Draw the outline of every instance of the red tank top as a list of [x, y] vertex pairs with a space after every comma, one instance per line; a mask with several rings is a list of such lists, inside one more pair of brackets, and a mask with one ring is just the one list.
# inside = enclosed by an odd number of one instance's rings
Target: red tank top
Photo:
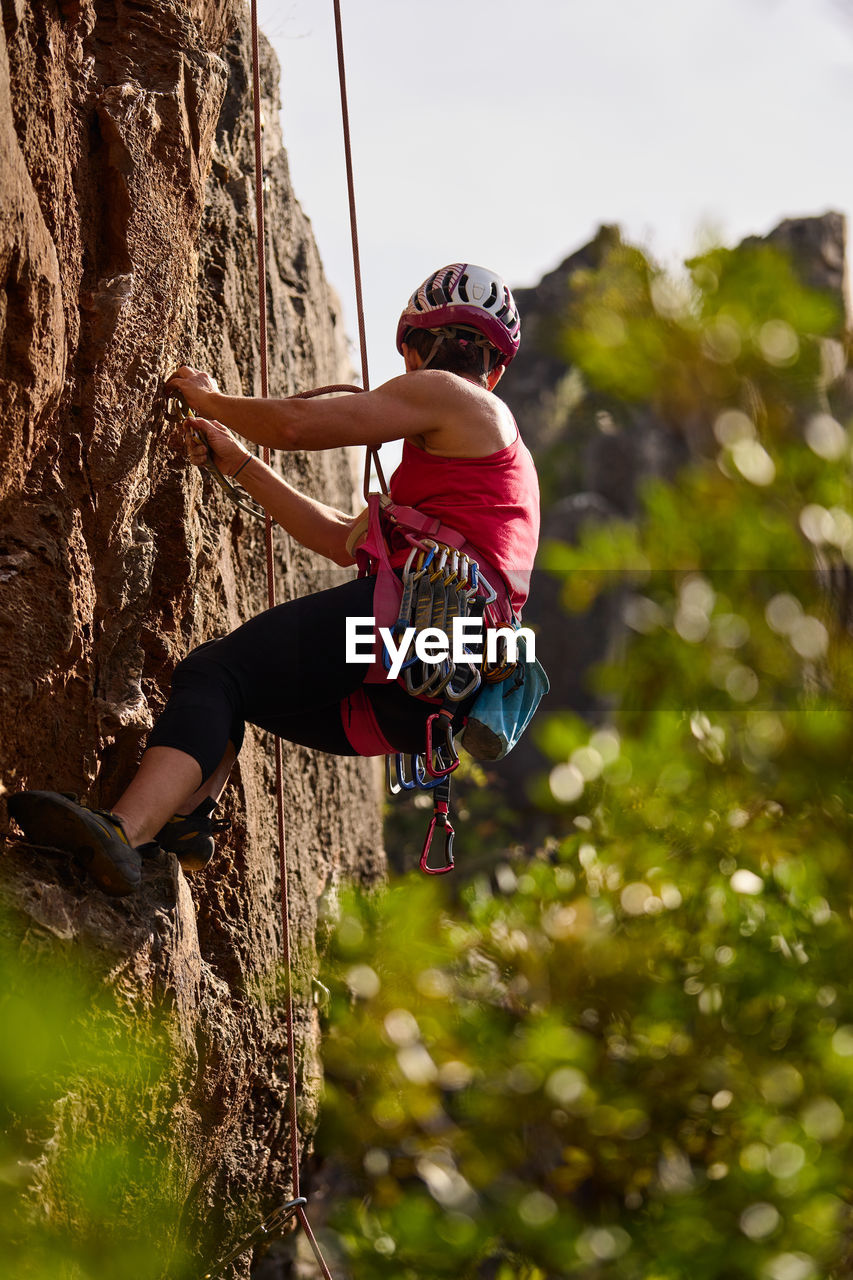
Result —
[[410, 506], [449, 525], [481, 552], [481, 564], [488, 579], [488, 567], [496, 568], [506, 580], [514, 610], [519, 615], [529, 593], [530, 577], [538, 544], [540, 516], [538, 476], [531, 456], [518, 433], [513, 443], [486, 457], [455, 458], [433, 455], [405, 440], [401, 463], [390, 479], [391, 500], [401, 505]]

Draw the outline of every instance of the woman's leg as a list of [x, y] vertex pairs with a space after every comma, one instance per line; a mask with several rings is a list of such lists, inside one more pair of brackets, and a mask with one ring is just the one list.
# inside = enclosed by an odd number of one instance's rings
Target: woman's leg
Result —
[[[242, 742], [244, 719], [279, 732], [293, 728], [295, 741], [306, 741], [327, 750], [351, 753], [336, 708], [340, 700], [363, 680], [365, 666], [345, 663], [345, 627], [347, 617], [368, 614], [372, 605], [373, 580], [362, 579], [278, 606], [254, 618], [227, 636], [200, 646], [176, 668], [170, 700], [152, 732], [138, 772], [111, 811], [121, 819], [131, 845], [138, 846], [152, 840], [173, 814], [190, 814], [206, 798], [219, 798]], [[305, 734], [298, 734], [299, 724], [305, 725]]]
[[129, 843], [135, 847], [151, 841], [165, 823], [199, 787], [203, 780], [201, 767], [195, 758], [180, 750], [163, 746], [153, 746], [144, 753], [138, 770], [130, 784], [112, 809], [113, 814], [120, 819]]
[[364, 666], [346, 663], [346, 618], [371, 614], [373, 581], [363, 579], [268, 610], [220, 641], [202, 646], [176, 667], [170, 700], [153, 730], [138, 772], [111, 812], [88, 810], [56, 792], [26, 791], [9, 797], [9, 811], [33, 844], [66, 851], [81, 858], [101, 887], [116, 896], [131, 892], [141, 882], [141, 858], [138, 846], [148, 843], [180, 808], [187, 808], [201, 788], [203, 795], [219, 787], [228, 769], [227, 750], [240, 751], [245, 718], [263, 724], [266, 717], [297, 713], [310, 718], [316, 707], [334, 705], [355, 689], [364, 677]]
[[[110, 814], [94, 814], [53, 793], [21, 793], [10, 800], [10, 812], [25, 828], [32, 827], [34, 842], [85, 853], [88, 866], [107, 892], [127, 893], [140, 881], [141, 863], [136, 847], [150, 841], [177, 811], [190, 812], [203, 798], [218, 795], [241, 745], [245, 719], [295, 742], [342, 754], [356, 754], [345, 737], [339, 704], [363, 683], [366, 665], [346, 662], [346, 619], [371, 616], [374, 580], [365, 578], [270, 609], [219, 641], [200, 646], [175, 669], [171, 699], [151, 734], [139, 771], [113, 809], [122, 826], [109, 822]], [[394, 725], [387, 738], [403, 751], [420, 750], [422, 725], [431, 708], [410, 698], [398, 685], [384, 689], [375, 710]]]
[[237, 757], [237, 751], [233, 743], [229, 741], [225, 752], [219, 765], [212, 775], [202, 782], [201, 786], [187, 799], [175, 809], [175, 815], [180, 816], [187, 816], [194, 813], [198, 806], [206, 800], [218, 801], [226, 785]]

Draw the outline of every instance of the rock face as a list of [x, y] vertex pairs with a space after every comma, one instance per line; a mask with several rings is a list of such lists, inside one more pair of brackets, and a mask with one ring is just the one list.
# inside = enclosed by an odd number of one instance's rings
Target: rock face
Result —
[[[0, 322], [0, 566], [3, 730], [0, 736], [0, 778], [8, 790], [37, 786], [78, 792], [107, 806], [132, 772], [177, 662], [196, 644], [229, 630], [266, 606], [263, 530], [234, 509], [205, 476], [186, 470], [164, 422], [163, 378], [182, 360], [211, 368], [228, 391], [259, 391], [250, 59], [243, 7], [235, 0], [3, 1], [4, 36], [0, 42], [0, 276], [5, 287]], [[0, 864], [0, 892], [22, 947], [53, 945], [60, 966], [82, 948], [98, 956], [103, 974], [137, 1008], [173, 1008], [178, 1026], [173, 1101], [184, 1197], [173, 1222], [209, 1262], [241, 1226], [285, 1198], [290, 1187], [282, 1010], [268, 993], [282, 956], [271, 741], [250, 731], [225, 803], [233, 825], [209, 871], [188, 883], [171, 858], [149, 866], [140, 896], [110, 902], [68, 866], [9, 842]], [[317, 1019], [311, 996], [318, 900], [344, 877], [374, 880], [383, 870], [375, 772], [368, 762], [332, 758], [284, 745], [293, 939], [296, 960], [300, 1107], [310, 1136], [318, 1092]], [[326, 284], [307, 222], [294, 199], [278, 126], [278, 67], [264, 42], [262, 64], [269, 259], [270, 388], [273, 395], [351, 378], [335, 300]], [[345, 507], [353, 504], [353, 459], [341, 453], [286, 457], [278, 462], [293, 482]], [[274, 538], [278, 600], [330, 585], [333, 571], [279, 533]], [[31, 1192], [54, 1216], [73, 1211], [51, 1201], [46, 1174]]]

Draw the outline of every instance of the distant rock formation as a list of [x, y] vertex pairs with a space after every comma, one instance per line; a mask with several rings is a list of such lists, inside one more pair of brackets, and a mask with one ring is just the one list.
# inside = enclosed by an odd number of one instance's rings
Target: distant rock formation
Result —
[[848, 328], [852, 318], [846, 249], [846, 219], [841, 213], [831, 211], [819, 216], [785, 219], [765, 237], [747, 237], [741, 244], [748, 245], [764, 243], [775, 245], [789, 254], [804, 282], [812, 288], [833, 294], [841, 301]]
[[[583, 525], [635, 515], [641, 483], [649, 477], [670, 478], [700, 450], [711, 423], [662, 421], [649, 404], [620, 402], [617, 409], [588, 388], [557, 345], [560, 332], [570, 321], [576, 304], [572, 283], [601, 267], [611, 250], [625, 247], [618, 227], [602, 226], [590, 243], [574, 253], [533, 288], [515, 291], [523, 326], [522, 348], [500, 385], [500, 393], [514, 413], [539, 464], [546, 501], [543, 511], [542, 538], [575, 543]], [[604, 704], [588, 683], [589, 669], [614, 652], [624, 629], [618, 592], [600, 598], [588, 614], [569, 616], [559, 603], [559, 583], [537, 571], [524, 621], [540, 625], [536, 651], [552, 677], [552, 692], [543, 708], [568, 708], [594, 722], [605, 714]], [[750, 237], [743, 244], [769, 243], [788, 251], [804, 284], [836, 296], [848, 331], [853, 323], [846, 263], [846, 227], [843, 215], [831, 212], [821, 216], [785, 220], [765, 237]], [[824, 339], [822, 343], [826, 377], [820, 395], [839, 417], [853, 415], [853, 378], [842, 339]], [[501, 768], [500, 775], [515, 806], [523, 813], [527, 781], [548, 764], [528, 735]]]
[[[130, 775], [178, 660], [204, 639], [225, 632], [266, 606], [263, 534], [175, 452], [163, 415], [162, 380], [181, 360], [212, 368], [228, 391], [259, 390], [249, 47], [244, 6], [235, 0], [4, 1], [0, 50], [0, 277], [4, 286], [0, 326], [0, 694], [0, 778], [8, 791], [30, 786], [74, 791], [107, 805]], [[174, 1231], [198, 1241], [200, 1272], [256, 1209], [258, 1218], [285, 1198], [289, 1186], [283, 1012], [267, 991], [282, 960], [272, 755], [269, 739], [250, 732], [225, 809], [234, 824], [209, 871], [188, 883], [171, 856], [149, 866], [139, 896], [110, 902], [72, 867], [9, 842], [0, 862], [0, 895], [23, 947], [52, 947], [61, 966], [83, 948], [98, 958], [104, 974], [137, 1010], [174, 1007], [177, 1028], [173, 1126], [184, 1201], [175, 1205]], [[344, 877], [372, 881], [384, 870], [374, 766], [285, 747], [292, 922], [299, 986], [297, 1013], [300, 1106], [309, 1143], [319, 1091], [317, 1012], [312, 999], [318, 900]], [[337, 303], [326, 283], [309, 227], [292, 193], [278, 121], [278, 66], [262, 41], [272, 394], [351, 379]], [[344, 506], [353, 503], [353, 460], [344, 453], [289, 456], [280, 465], [299, 484]], [[278, 534], [276, 558], [279, 600], [330, 584], [331, 569]], [[31, 1191], [47, 1216], [73, 1218], [74, 1206], [50, 1199], [50, 1149], [74, 1137], [73, 1130], [46, 1142]], [[96, 1116], [83, 1099], [76, 1123], [90, 1127]]]

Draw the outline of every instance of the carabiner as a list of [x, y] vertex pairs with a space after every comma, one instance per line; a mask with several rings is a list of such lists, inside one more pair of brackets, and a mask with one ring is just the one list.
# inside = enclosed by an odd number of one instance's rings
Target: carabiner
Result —
[[[453, 841], [455, 833], [448, 816], [446, 803], [439, 802], [436, 807], [428, 829], [419, 866], [422, 872], [428, 875], [439, 875], [448, 873], [454, 869]], [[437, 825], [441, 826], [445, 833], [444, 852], [445, 865], [438, 867], [429, 867], [428, 862], [434, 832]]]
[[[193, 440], [197, 444], [206, 444], [205, 440], [197, 429], [191, 425], [191, 420], [196, 416], [194, 411], [179, 393], [173, 392], [168, 395], [165, 415], [166, 421], [175, 424], [180, 424], [188, 429]], [[208, 461], [205, 465], [211, 469], [210, 452], [208, 448]]]
[[389, 794], [396, 795], [406, 791], [410, 791], [422, 785], [418, 778], [418, 772], [415, 766], [416, 757], [412, 756], [412, 772], [411, 777], [406, 777], [404, 761], [406, 757], [401, 753], [393, 753], [394, 771], [392, 776], [392, 754], [390, 753], [385, 756], [386, 784]]
[[506, 680], [514, 674], [518, 665], [516, 661], [510, 662], [507, 642], [505, 636], [498, 634], [495, 638], [496, 659], [494, 664], [490, 666], [486, 664], [484, 659], [483, 668], [483, 680], [489, 684], [497, 684]]
[[[396, 640], [398, 636], [404, 636], [407, 629], [411, 624], [408, 617], [402, 616], [394, 623], [390, 630], [391, 638]], [[383, 664], [387, 672], [391, 670], [392, 658], [387, 644], [383, 640]], [[411, 667], [417, 660], [417, 654], [413, 653], [411, 657], [401, 663], [401, 670]], [[413, 648], [410, 640], [409, 650]]]
[[[197, 429], [191, 425], [191, 420], [197, 415], [180, 393], [174, 392], [168, 395], [165, 418], [168, 422], [185, 426], [190, 432], [192, 438], [195, 443], [206, 445], [206, 441]], [[208, 461], [205, 465], [212, 469], [210, 452], [208, 447]]]
[[454, 585], [454, 591], [457, 598], [457, 609], [462, 617], [467, 610], [470, 590], [470, 567], [472, 563], [467, 555], [460, 553], [457, 579]]
[[482, 590], [485, 597], [483, 604], [484, 610], [492, 605], [497, 598], [497, 592], [491, 585], [486, 577], [478, 565], [477, 584], [478, 590]]
[[[431, 563], [438, 548], [438, 544], [433, 539], [427, 538], [422, 539], [409, 532], [402, 531], [403, 536], [415, 552], [420, 552], [425, 553], [425, 558], [417, 570], [418, 575], [426, 569]], [[409, 561], [405, 567], [409, 569]]]
[[411, 756], [411, 776], [407, 778], [404, 765], [405, 757], [403, 753], [395, 753], [395, 762], [396, 778], [398, 786], [401, 791], [411, 791], [420, 785], [417, 775], [416, 756]]
[[412, 566], [419, 552], [420, 548], [416, 545], [412, 545], [411, 549], [406, 560], [403, 572], [403, 579], [405, 580], [412, 572]]
[[435, 582], [439, 577], [443, 576], [450, 552], [450, 548], [442, 544], [436, 544], [436, 549], [440, 552], [436, 569], [430, 575], [430, 582]]
[[220, 1280], [228, 1266], [239, 1259], [246, 1251], [260, 1240], [267, 1238], [283, 1226], [308, 1203], [306, 1197], [299, 1197], [276, 1208], [250, 1233], [241, 1239], [218, 1264], [215, 1270], [206, 1272], [203, 1280]]
[[169, 423], [181, 424], [194, 415], [193, 411], [180, 393], [176, 391], [166, 390], [166, 407], [164, 417]]
[[424, 759], [419, 753], [411, 756], [413, 782], [411, 786], [423, 790], [432, 790], [440, 785], [445, 775], [441, 775], [430, 777], [427, 774]]
[[[428, 717], [426, 725], [426, 747], [425, 762], [427, 771], [432, 778], [445, 778], [459, 766], [460, 761], [455, 749], [453, 738], [452, 717], [444, 711], [438, 711]], [[434, 722], [440, 719], [443, 723], [444, 741], [434, 745], [433, 740], [433, 730]], [[445, 750], [451, 762], [449, 766], [442, 768], [442, 754]], [[434, 767], [437, 759], [440, 768]]]
[[430, 677], [420, 690], [421, 694], [428, 697], [436, 698], [444, 692], [455, 671], [455, 666], [449, 657], [436, 664], [432, 667]]
[[445, 579], [445, 590], [447, 590], [459, 581], [460, 577], [460, 560], [461, 554], [455, 547], [450, 550], [449, 562], [447, 569], [447, 575]]
[[462, 680], [464, 672], [464, 668], [460, 666], [456, 667], [453, 677], [443, 690], [444, 697], [453, 702], [459, 702], [475, 692], [481, 684], [481, 673], [475, 664], [471, 661], [468, 665], [470, 673], [469, 679], [460, 687], [457, 681], [457, 677]]
[[[404, 567], [403, 575], [404, 581], [410, 577], [416, 581], [430, 565], [437, 549], [437, 544], [430, 542], [424, 542], [410, 539], [411, 548]], [[416, 569], [411, 568], [419, 556], [424, 557]]]
[[[221, 472], [213, 462], [209, 446], [207, 446], [207, 460], [203, 465], [218, 486], [223, 490], [239, 510], [260, 520], [266, 521], [266, 511], [256, 504], [250, 504], [250, 500]], [[196, 415], [179, 392], [169, 392], [166, 400], [165, 421], [175, 424], [183, 424], [189, 431], [195, 443], [206, 445], [205, 439], [196, 428], [191, 425], [193, 419]]]
[[399, 794], [404, 788], [396, 781], [392, 775], [392, 768], [391, 764], [392, 754], [385, 754], [385, 777], [386, 789], [388, 793], [393, 796]]

